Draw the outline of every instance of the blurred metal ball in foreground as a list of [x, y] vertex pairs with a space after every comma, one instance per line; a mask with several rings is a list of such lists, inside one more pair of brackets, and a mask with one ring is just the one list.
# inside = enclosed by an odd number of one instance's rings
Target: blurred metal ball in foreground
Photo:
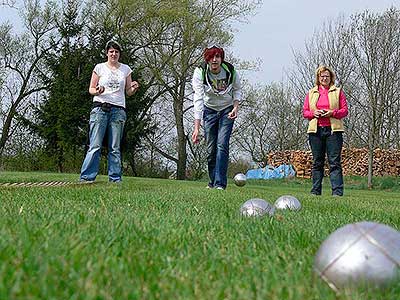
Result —
[[301, 207], [302, 207], [300, 202], [296, 197], [289, 195], [283, 195], [276, 200], [275, 204], [274, 204], [277, 209], [286, 210], [284, 209], [294, 210], [296, 211], [301, 209]]
[[249, 217], [256, 216], [254, 217], [259, 217], [263, 216], [267, 214], [270, 216], [274, 216], [275, 209], [270, 203], [262, 199], [257, 198], [253, 198], [253, 199], [248, 200], [241, 206], [240, 210], [240, 214], [243, 216]]
[[383, 288], [400, 279], [400, 232], [386, 225], [372, 222], [358, 222], [360, 223], [350, 224], [340, 228], [331, 234], [321, 245], [315, 257], [314, 264], [314, 270], [331, 288], [337, 292], [343, 289], [354, 287], [366, 287]]
[[243, 173], [239, 173], [235, 175], [233, 181], [234, 179], [234, 183], [238, 186], [241, 187], [245, 185], [246, 183], [246, 175], [243, 174]]

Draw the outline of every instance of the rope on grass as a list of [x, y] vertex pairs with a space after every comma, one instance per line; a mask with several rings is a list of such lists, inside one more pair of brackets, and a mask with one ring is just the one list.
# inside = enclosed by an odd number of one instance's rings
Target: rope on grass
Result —
[[57, 181], [47, 181], [45, 182], [25, 182], [5, 183], [0, 183], [0, 188], [5, 187], [56, 187], [72, 185], [83, 185], [91, 183], [92, 182], [77, 182]]

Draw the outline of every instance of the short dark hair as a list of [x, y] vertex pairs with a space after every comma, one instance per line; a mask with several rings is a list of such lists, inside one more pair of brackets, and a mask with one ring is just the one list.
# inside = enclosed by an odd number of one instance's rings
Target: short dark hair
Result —
[[118, 42], [111, 40], [109, 41], [108, 41], [105, 48], [105, 49], [107, 53], [109, 49], [112, 48], [117, 50], [121, 53], [122, 52], [120, 44]]

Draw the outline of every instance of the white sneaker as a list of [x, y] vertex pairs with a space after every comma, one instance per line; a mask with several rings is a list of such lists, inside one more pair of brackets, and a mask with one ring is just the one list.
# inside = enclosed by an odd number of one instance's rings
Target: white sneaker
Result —
[[94, 183], [94, 180], [90, 180], [80, 179], [79, 182], [81, 184], [90, 184]]
[[222, 187], [219, 186], [215, 188], [218, 190], [226, 190]]

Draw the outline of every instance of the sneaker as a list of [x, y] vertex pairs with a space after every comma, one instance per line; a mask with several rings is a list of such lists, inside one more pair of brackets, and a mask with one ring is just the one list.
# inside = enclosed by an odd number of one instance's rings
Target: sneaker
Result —
[[109, 183], [116, 183], [117, 184], [122, 183], [122, 180], [109, 180]]
[[216, 189], [219, 190], [224, 190], [226, 189], [220, 186], [217, 186]]
[[81, 184], [90, 184], [94, 183], [94, 180], [92, 180], [80, 179], [79, 182]]
[[314, 192], [310, 193], [312, 196], [321, 196], [321, 194], [313, 193]]
[[206, 187], [206, 189], [213, 189], [214, 187], [212, 185], [208, 184]]

